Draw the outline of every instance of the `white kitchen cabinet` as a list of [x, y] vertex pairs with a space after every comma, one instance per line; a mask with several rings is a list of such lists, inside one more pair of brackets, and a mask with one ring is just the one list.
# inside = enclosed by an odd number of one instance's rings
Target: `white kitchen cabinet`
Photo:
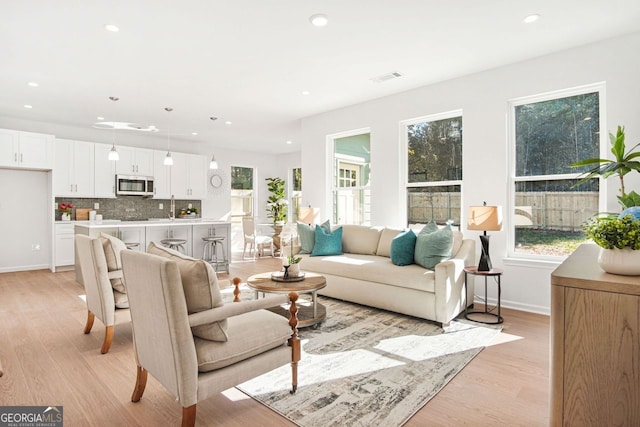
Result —
[[128, 248], [139, 251], [144, 252], [146, 251], [146, 242], [145, 227], [119, 227], [118, 238], [126, 244]]
[[154, 164], [153, 155], [153, 150], [132, 147], [118, 146], [117, 149], [119, 155], [119, 159], [116, 163], [116, 174], [144, 176], [153, 176], [154, 172], [153, 168]]
[[73, 223], [55, 223], [55, 245], [54, 249], [55, 253], [55, 267], [68, 266], [74, 265], [75, 261], [74, 259], [75, 255], [74, 244], [74, 227]]
[[76, 197], [94, 197], [94, 175], [93, 171], [94, 159], [94, 143], [61, 139], [56, 139], [55, 144], [55, 159], [53, 171], [53, 178], [54, 196], [61, 197], [65, 196]]
[[94, 144], [94, 166], [93, 170], [94, 174], [94, 195], [98, 198], [115, 198], [115, 187], [116, 161], [108, 160], [108, 155], [111, 149], [112, 145], [104, 144]]
[[207, 161], [206, 156], [181, 153], [172, 153], [174, 160], [174, 164], [171, 168], [171, 190], [176, 199], [202, 199], [206, 197], [206, 191]]
[[169, 238], [183, 239], [187, 241], [184, 247], [184, 254], [191, 256], [192, 254], [192, 226], [148, 226], [146, 232], [146, 243], [147, 245], [152, 242], [159, 246], [163, 246], [161, 240]]
[[0, 129], [0, 167], [49, 170], [53, 168], [53, 146], [54, 136], [52, 135], [10, 130], [4, 129]]
[[166, 151], [154, 150], [154, 195], [153, 197], [157, 199], [169, 199], [171, 196], [171, 172], [172, 166], [168, 166], [164, 165], [164, 160], [166, 155]]

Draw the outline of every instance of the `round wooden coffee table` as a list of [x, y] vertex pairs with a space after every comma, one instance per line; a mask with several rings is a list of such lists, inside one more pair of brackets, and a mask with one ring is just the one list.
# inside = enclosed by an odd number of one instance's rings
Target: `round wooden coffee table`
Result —
[[[254, 290], [258, 299], [259, 292], [268, 293], [288, 294], [293, 291], [299, 294], [311, 294], [311, 301], [299, 299], [297, 303], [298, 307], [298, 328], [316, 325], [323, 321], [326, 317], [326, 309], [321, 303], [317, 302], [317, 291], [326, 286], [326, 280], [324, 276], [318, 274], [306, 272], [303, 280], [291, 281], [278, 281], [272, 280], [272, 272], [253, 275], [247, 279], [247, 285]], [[279, 307], [269, 309], [288, 318], [289, 315], [288, 307]]]

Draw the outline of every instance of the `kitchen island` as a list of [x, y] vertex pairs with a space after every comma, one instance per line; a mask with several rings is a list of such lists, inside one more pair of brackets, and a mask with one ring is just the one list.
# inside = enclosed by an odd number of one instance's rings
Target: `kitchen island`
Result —
[[[150, 241], [162, 246], [161, 240], [168, 238], [186, 239], [185, 254], [197, 258], [201, 258], [204, 250], [204, 244], [203, 237], [218, 236], [224, 237], [224, 246], [227, 260], [231, 260], [231, 222], [208, 219], [185, 219], [181, 218], [172, 220], [168, 219], [152, 219], [140, 221], [125, 221], [113, 220], [91, 221], [74, 221], [74, 234], [82, 234], [97, 237], [101, 232], [117, 237], [133, 250], [145, 251]], [[83, 284], [77, 254], [75, 260], [76, 280]]]

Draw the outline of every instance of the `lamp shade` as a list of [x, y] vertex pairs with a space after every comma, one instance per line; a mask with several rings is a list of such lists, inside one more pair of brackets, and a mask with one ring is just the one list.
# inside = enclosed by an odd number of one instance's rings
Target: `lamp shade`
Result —
[[298, 221], [307, 224], [315, 224], [320, 213], [320, 209], [311, 207], [300, 207], [298, 211]]
[[467, 225], [467, 230], [486, 231], [498, 231], [502, 229], [502, 211], [500, 206], [483, 206], [470, 206]]

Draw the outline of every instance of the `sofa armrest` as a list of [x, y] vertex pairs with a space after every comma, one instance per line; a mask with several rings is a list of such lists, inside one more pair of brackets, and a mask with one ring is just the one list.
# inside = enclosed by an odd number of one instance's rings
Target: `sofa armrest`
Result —
[[264, 298], [255, 300], [230, 303], [223, 306], [191, 314], [188, 317], [189, 325], [193, 327], [211, 323], [249, 312], [289, 303], [289, 295], [275, 295]]
[[475, 240], [465, 239], [460, 249], [455, 257], [437, 264], [435, 268], [435, 288], [436, 310], [436, 321], [443, 323], [447, 323], [464, 310], [465, 299], [467, 303], [469, 303], [468, 295], [473, 295], [473, 287], [467, 290], [467, 296], [464, 295], [464, 267], [475, 264]]

